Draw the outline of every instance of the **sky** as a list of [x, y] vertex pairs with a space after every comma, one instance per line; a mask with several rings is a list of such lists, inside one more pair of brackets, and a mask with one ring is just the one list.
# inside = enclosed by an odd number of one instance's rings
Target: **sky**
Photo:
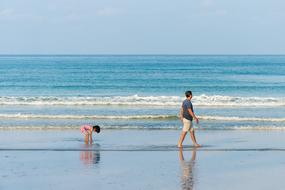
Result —
[[285, 0], [280, 0], [161, 0], [0, 0], [0, 54], [285, 54]]

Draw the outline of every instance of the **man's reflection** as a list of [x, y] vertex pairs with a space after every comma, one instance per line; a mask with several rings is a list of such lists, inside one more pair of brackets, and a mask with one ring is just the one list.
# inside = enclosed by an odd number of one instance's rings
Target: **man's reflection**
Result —
[[80, 152], [80, 159], [84, 165], [89, 166], [95, 165], [99, 163], [100, 161], [100, 153], [99, 148], [100, 150], [100, 145], [98, 144], [85, 144], [83, 147], [83, 149], [87, 149]]
[[192, 154], [191, 160], [187, 161], [184, 160], [183, 151], [183, 150], [181, 147], [179, 150], [179, 154], [181, 169], [182, 172], [181, 177], [181, 186], [182, 190], [191, 190], [193, 189], [194, 181], [194, 174], [193, 176], [194, 171], [194, 167], [196, 156], [196, 148], [193, 149]]

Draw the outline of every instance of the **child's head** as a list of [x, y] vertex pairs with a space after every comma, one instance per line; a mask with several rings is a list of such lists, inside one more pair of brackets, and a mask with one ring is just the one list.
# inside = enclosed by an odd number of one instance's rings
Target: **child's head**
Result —
[[192, 92], [190, 91], [186, 91], [185, 94], [186, 98], [192, 98]]
[[100, 126], [96, 125], [94, 126], [93, 127], [93, 131], [98, 132], [96, 133], [100, 133]]

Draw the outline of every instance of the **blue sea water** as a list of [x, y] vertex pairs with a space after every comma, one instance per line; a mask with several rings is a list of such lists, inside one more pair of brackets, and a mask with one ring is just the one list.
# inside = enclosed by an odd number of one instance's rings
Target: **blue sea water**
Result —
[[177, 129], [182, 126], [177, 116], [186, 90], [193, 90], [193, 103], [196, 113], [201, 119], [200, 128], [205, 129], [285, 129], [285, 56], [221, 56], [165, 55], [101, 55], [79, 56], [75, 55], [57, 56], [50, 55], [42, 56], [0, 56], [0, 129], [24, 128], [55, 129], [77, 128], [81, 125], [88, 123], [101, 125], [106, 128], [147, 129]]

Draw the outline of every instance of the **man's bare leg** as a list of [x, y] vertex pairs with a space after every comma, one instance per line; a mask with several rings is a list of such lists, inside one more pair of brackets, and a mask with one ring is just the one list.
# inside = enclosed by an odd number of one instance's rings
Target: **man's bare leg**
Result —
[[191, 130], [190, 132], [190, 136], [193, 143], [195, 147], [199, 147], [202, 146], [198, 144], [195, 137], [195, 133], [194, 130]]
[[182, 147], [182, 144], [184, 140], [187, 133], [187, 132], [182, 131], [180, 137], [178, 144], [178, 147]]

